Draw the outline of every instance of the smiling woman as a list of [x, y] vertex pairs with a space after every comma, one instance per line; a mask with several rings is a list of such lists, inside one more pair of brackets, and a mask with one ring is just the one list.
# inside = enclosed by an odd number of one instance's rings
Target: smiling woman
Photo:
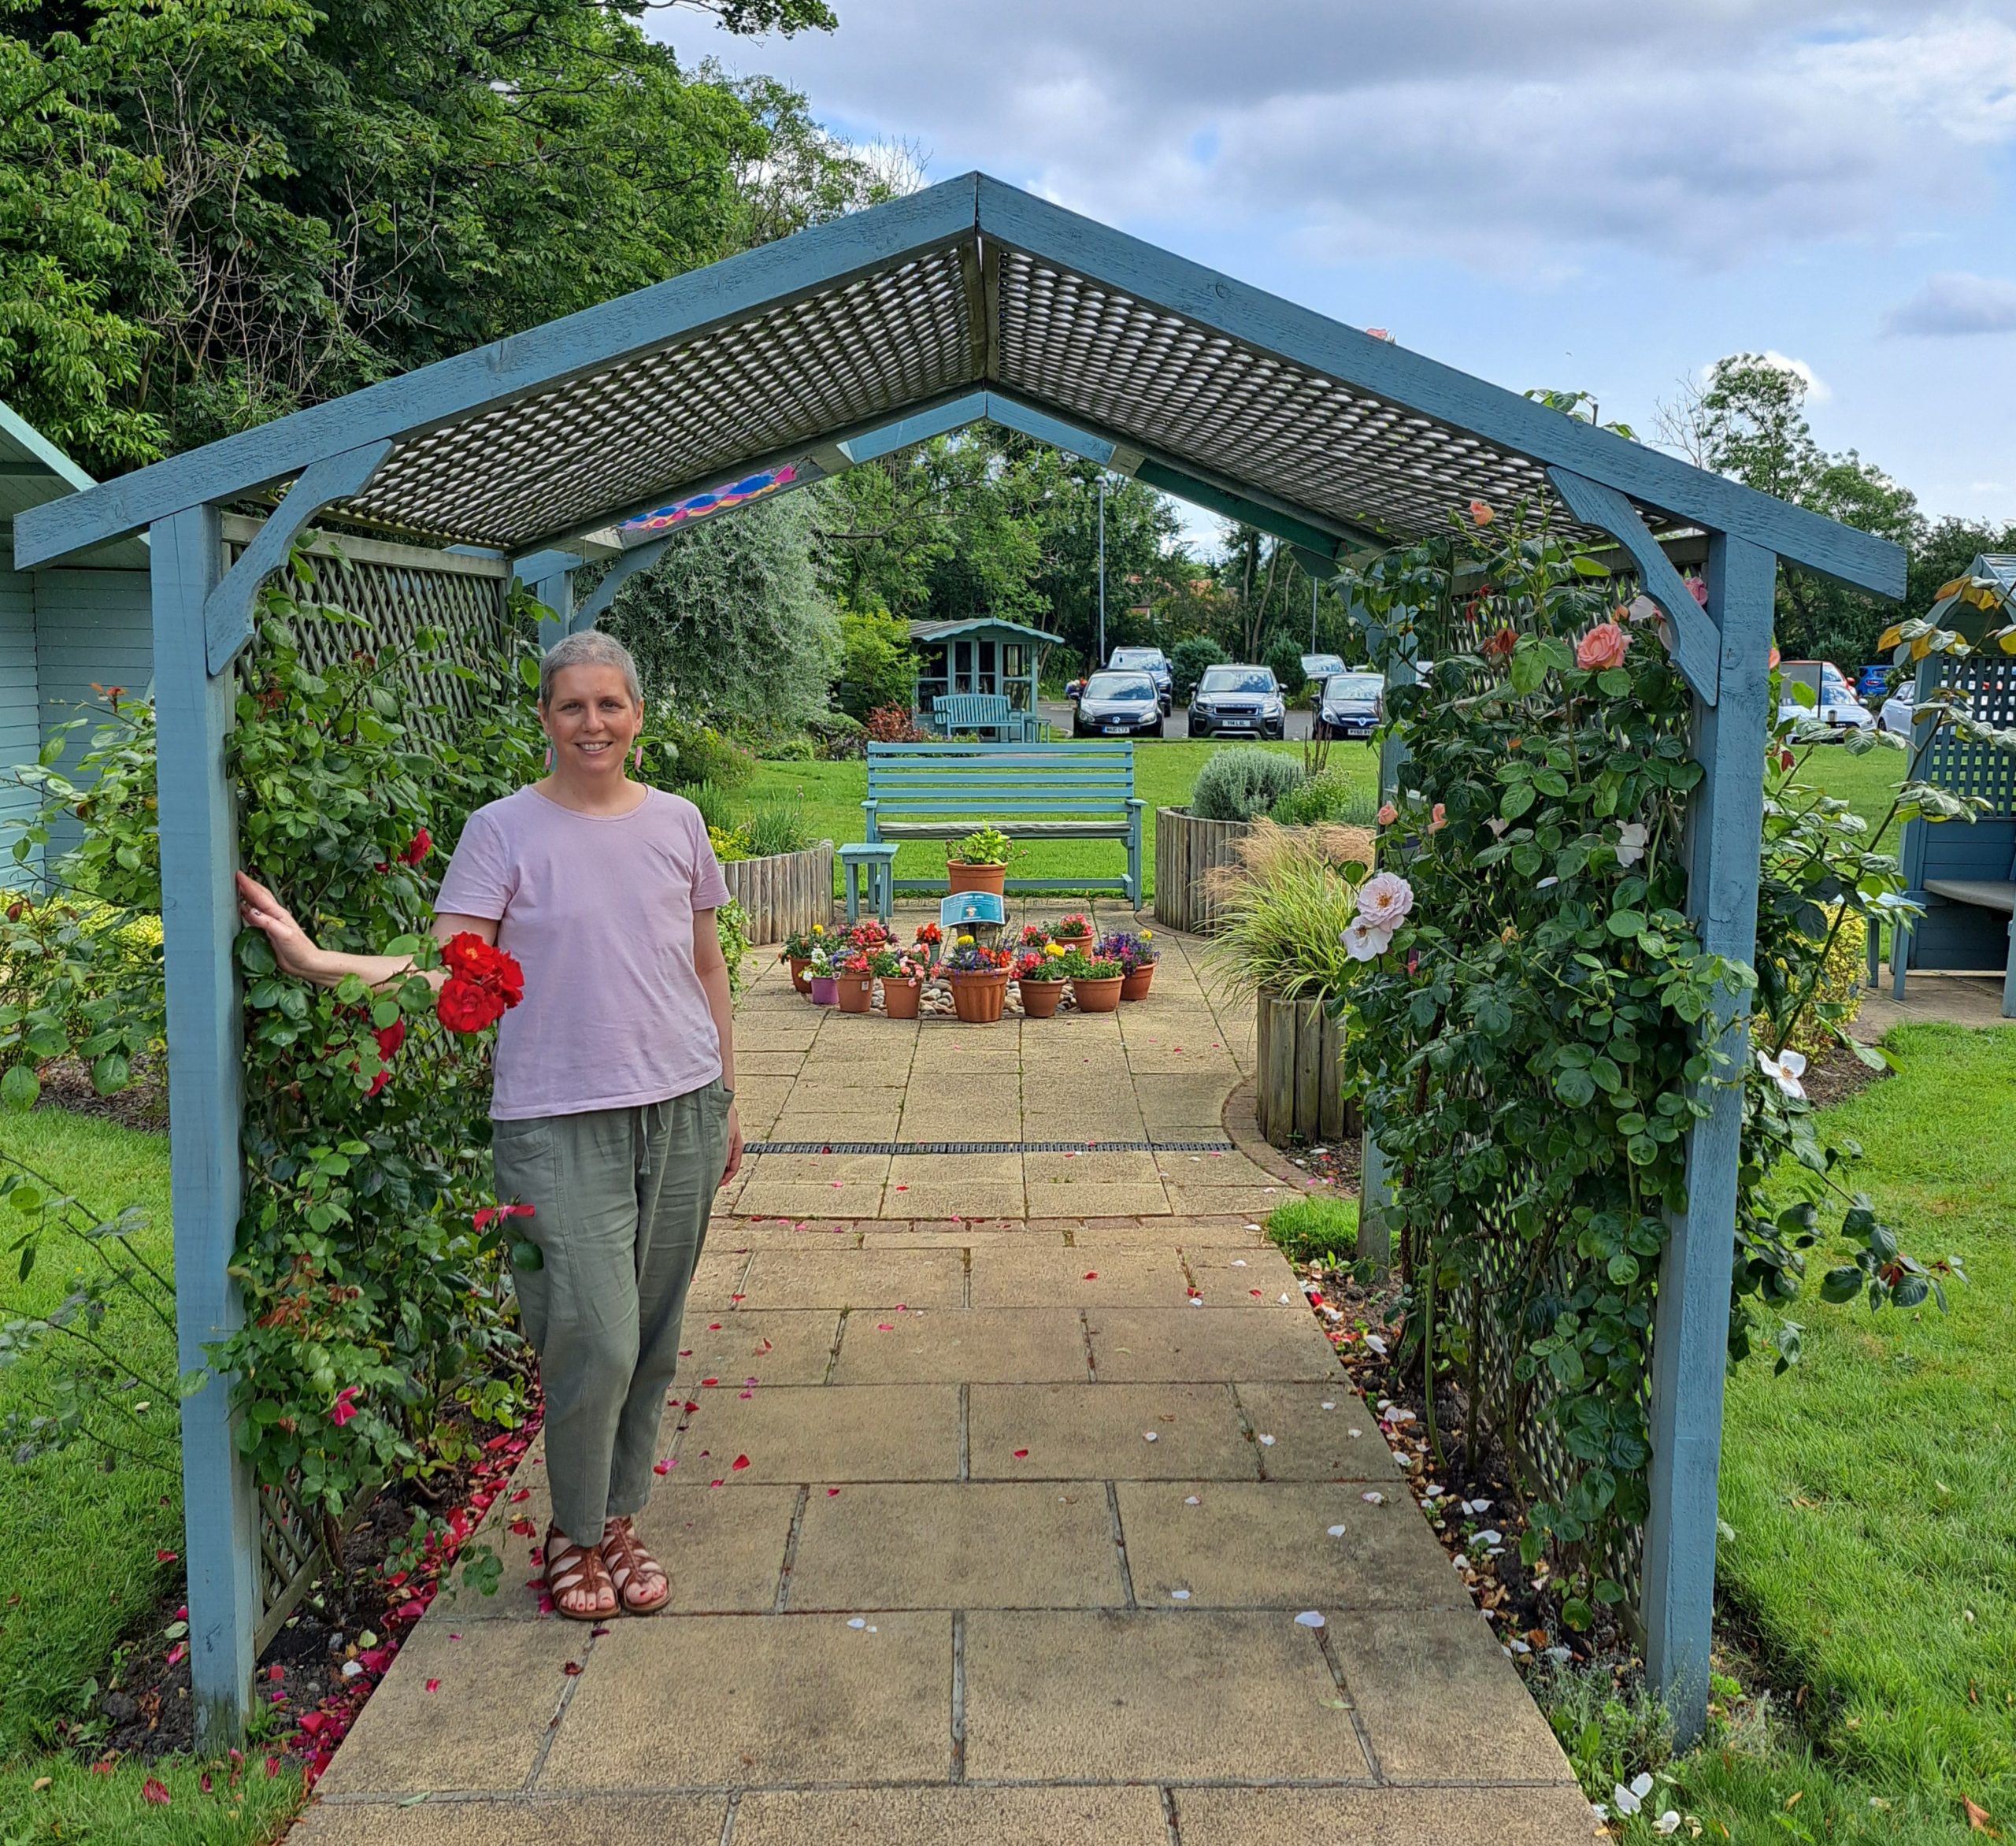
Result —
[[[670, 1593], [665, 1574], [636, 1540], [631, 1520], [648, 1497], [659, 1412], [675, 1370], [684, 1299], [700, 1253], [713, 1192], [739, 1168], [729, 984], [713, 914], [729, 895], [697, 808], [628, 776], [643, 718], [636, 664], [618, 642], [589, 630], [558, 642], [540, 665], [539, 717], [549, 743], [547, 777], [471, 814], [440, 887], [433, 929], [437, 940], [495, 945], [523, 964], [523, 999], [500, 1021], [491, 1109], [497, 1195], [525, 1207], [524, 1236], [512, 1256], [526, 1334], [540, 1353], [554, 1522], [544, 1544], [547, 1576], [558, 1613], [576, 1620], [656, 1610]], [[338, 955], [318, 949], [270, 892], [240, 873], [244, 921], [267, 936], [282, 970], [331, 988], [352, 977], [380, 990], [443, 971], [417, 969], [411, 956]]]

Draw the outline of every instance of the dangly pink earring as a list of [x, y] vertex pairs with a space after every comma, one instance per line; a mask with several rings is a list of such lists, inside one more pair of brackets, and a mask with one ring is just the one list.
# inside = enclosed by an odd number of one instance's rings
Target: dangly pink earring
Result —
[[544, 770], [549, 774], [553, 771], [554, 760], [554, 750], [550, 742], [544, 752]]
[[644, 748], [640, 740], [634, 748], [632, 757], [632, 765], [634, 772], [641, 774], [644, 754]]

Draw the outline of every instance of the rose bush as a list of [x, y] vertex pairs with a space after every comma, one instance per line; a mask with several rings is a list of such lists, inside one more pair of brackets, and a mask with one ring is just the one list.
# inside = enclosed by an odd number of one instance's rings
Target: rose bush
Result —
[[[1814, 1024], [1829, 917], [1865, 916], [1896, 901], [1901, 877], [1833, 805], [1792, 787], [1796, 757], [1777, 736], [1765, 852], [1757, 969], [1707, 955], [1690, 919], [1681, 847], [1688, 800], [1704, 773], [1689, 751], [1690, 694], [1651, 624], [1618, 609], [1605, 569], [1525, 513], [1473, 512], [1446, 538], [1379, 558], [1354, 585], [1376, 664], [1432, 658], [1430, 680], [1388, 691], [1389, 717], [1406, 755], [1394, 799], [1380, 813], [1384, 870], [1360, 885], [1346, 947], [1364, 963], [1345, 997], [1357, 1088], [1391, 1174], [1410, 1354], [1425, 1370], [1432, 1436], [1438, 1387], [1454, 1387], [1466, 1407], [1470, 1448], [1491, 1432], [1517, 1460], [1551, 1449], [1569, 1464], [1526, 1485], [1536, 1499], [1530, 1545], [1551, 1541], [1574, 1584], [1570, 1620], [1626, 1593], [1610, 1571], [1648, 1508], [1647, 1384], [1655, 1286], [1670, 1221], [1685, 1208], [1687, 1132], [1718, 1084], [1744, 1085], [1744, 1118], [1729, 1344], [1732, 1356], [1770, 1341], [1781, 1366], [1797, 1358], [1799, 1327], [1783, 1314], [1799, 1293], [1808, 1253], [1825, 1240], [1840, 1251], [1822, 1294], [1908, 1306], [1940, 1292], [1937, 1275], [1902, 1254], [1900, 1233], [1844, 1182], [1854, 1152], [1823, 1144], [1780, 1055], [1795, 1029]], [[1713, 1018], [1735, 1005], [1754, 1012], [1773, 1069], [1711, 1049]], [[1482, 589], [1455, 592], [1458, 565], [1482, 569]]]

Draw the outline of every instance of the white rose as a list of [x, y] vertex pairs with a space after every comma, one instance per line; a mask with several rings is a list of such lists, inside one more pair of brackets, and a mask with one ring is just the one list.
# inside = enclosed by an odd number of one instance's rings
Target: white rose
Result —
[[1406, 880], [1395, 873], [1388, 872], [1375, 874], [1358, 888], [1356, 903], [1359, 917], [1373, 929], [1391, 935], [1410, 912], [1414, 903], [1414, 892]]

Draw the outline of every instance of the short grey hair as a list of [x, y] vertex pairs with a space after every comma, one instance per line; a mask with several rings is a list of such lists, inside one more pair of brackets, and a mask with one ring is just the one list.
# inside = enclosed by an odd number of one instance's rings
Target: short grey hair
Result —
[[554, 683], [560, 671], [576, 666], [615, 667], [622, 674], [632, 703], [642, 705], [641, 679], [632, 655], [620, 642], [596, 629], [585, 629], [567, 635], [545, 652], [540, 665], [539, 702], [543, 707], [550, 703]]

